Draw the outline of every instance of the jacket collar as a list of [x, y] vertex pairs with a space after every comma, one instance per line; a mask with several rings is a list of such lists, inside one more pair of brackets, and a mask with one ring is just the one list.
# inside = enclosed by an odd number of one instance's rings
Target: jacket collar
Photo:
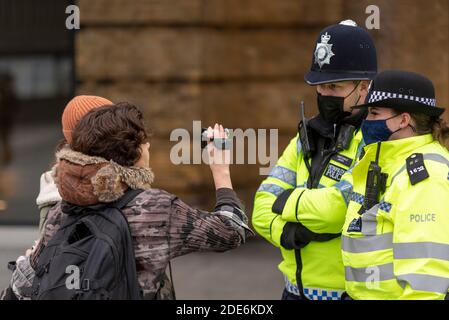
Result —
[[[401, 167], [403, 166], [406, 158], [415, 152], [420, 148], [433, 142], [434, 140], [432, 134], [426, 134], [402, 139], [380, 142], [379, 165], [383, 170], [381, 171], [389, 174], [389, 180], [394, 173]], [[354, 168], [355, 172], [357, 167], [363, 170], [363, 168], [367, 169], [371, 161], [375, 161], [378, 146], [377, 142], [364, 147], [365, 154], [364, 155], [360, 162], [360, 166], [358, 165]]]
[[[394, 159], [403, 155], [408, 155], [412, 154], [414, 150], [428, 144], [433, 142], [434, 140], [431, 134], [426, 134], [402, 139], [380, 142], [380, 157], [379, 161], [390, 161]], [[373, 143], [364, 147], [365, 155], [369, 155], [375, 158], [377, 150], [377, 143]]]

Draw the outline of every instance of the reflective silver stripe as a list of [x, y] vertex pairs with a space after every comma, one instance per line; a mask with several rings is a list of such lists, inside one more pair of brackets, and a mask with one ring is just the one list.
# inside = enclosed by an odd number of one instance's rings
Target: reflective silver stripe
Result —
[[395, 259], [410, 259], [429, 258], [445, 260], [449, 261], [449, 245], [445, 244], [430, 242], [416, 242], [414, 243], [395, 243], [393, 246]]
[[386, 264], [380, 265], [360, 268], [356, 268], [345, 266], [345, 277], [346, 281], [366, 282], [374, 280], [379, 281], [394, 279], [393, 263]]
[[388, 249], [392, 248], [393, 233], [388, 233], [380, 235], [365, 237], [357, 238], [353, 238], [342, 235], [342, 249], [347, 252], [354, 253], [360, 253], [369, 252]]
[[[429, 153], [427, 154], [423, 154], [423, 156], [424, 160], [428, 160], [438, 162], [444, 164], [446, 164], [449, 168], [449, 160], [442, 156], [443, 155], [433, 153]], [[395, 178], [400, 174], [406, 169], [406, 165], [403, 165], [394, 175], [392, 178], [391, 183], [392, 184]]]
[[362, 228], [361, 230], [362, 234], [366, 235], [367, 236], [373, 236], [377, 235], [377, 216], [379, 207], [378, 203], [371, 208], [363, 213], [361, 216], [362, 224], [361, 223]]
[[[377, 235], [377, 217], [379, 209], [387, 212], [391, 212], [392, 204], [383, 200], [380, 201], [380, 202], [364, 212], [361, 216], [362, 223], [361, 224], [362, 228], [361, 232], [365, 235]], [[351, 200], [360, 204], [363, 205], [364, 201], [364, 196], [356, 192], [352, 192], [350, 196]]]
[[302, 147], [299, 136], [298, 135], [297, 142], [297, 150], [298, 154], [300, 154], [302, 150]]
[[435, 292], [443, 294], [447, 293], [449, 289], [449, 278], [442, 277], [430, 275], [416, 274], [406, 274], [402, 275], [398, 275], [397, 278], [398, 282], [403, 288], [407, 282], [413, 290], [416, 290], [430, 292]]
[[270, 173], [270, 177], [272, 177], [280, 180], [292, 186], [296, 186], [296, 172], [287, 168], [280, 166], [275, 166]]
[[351, 193], [353, 188], [352, 184], [344, 180], [341, 180], [341, 181], [335, 184], [334, 187], [338, 189], [341, 193], [344, 200], [346, 204], [347, 207], [348, 205]]
[[285, 189], [277, 185], [273, 184], [261, 184], [257, 192], [263, 191], [272, 193], [273, 194], [276, 196], [279, 196]]
[[391, 182], [392, 185], [393, 183], [393, 182], [397, 176], [403, 172], [405, 170], [406, 166], [404, 164], [393, 176]]
[[431, 153], [427, 154], [423, 154], [424, 160], [429, 160], [442, 163], [447, 165], [449, 168], [449, 160], [447, 159], [443, 156], [439, 154], [433, 153]]

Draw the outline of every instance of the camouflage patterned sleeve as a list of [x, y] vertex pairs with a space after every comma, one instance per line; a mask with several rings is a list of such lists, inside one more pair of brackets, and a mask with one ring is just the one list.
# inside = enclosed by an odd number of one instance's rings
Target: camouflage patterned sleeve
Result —
[[31, 256], [31, 265], [34, 269], [37, 265], [37, 262], [40, 254], [43, 249], [59, 228], [60, 226], [63, 215], [61, 208], [61, 202], [56, 203], [49, 211], [47, 215], [47, 219], [44, 223], [42, 229], [41, 236], [36, 247], [36, 249]]
[[172, 208], [169, 223], [169, 244], [170, 258], [196, 251], [216, 251], [220, 252], [235, 248], [244, 243], [249, 236], [254, 234], [247, 225], [248, 220], [242, 209], [242, 205], [232, 189], [217, 189], [217, 203], [213, 212], [208, 212], [192, 208], [176, 197], [172, 202]]

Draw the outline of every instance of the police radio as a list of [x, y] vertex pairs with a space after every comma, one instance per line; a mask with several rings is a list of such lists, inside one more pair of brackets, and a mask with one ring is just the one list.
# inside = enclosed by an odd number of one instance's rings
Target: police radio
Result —
[[371, 161], [368, 171], [367, 177], [365, 194], [363, 206], [360, 208], [359, 213], [361, 214], [367, 210], [371, 208], [379, 202], [379, 197], [381, 193], [385, 192], [386, 186], [386, 182], [389, 175], [381, 172], [381, 168], [378, 163], [379, 159], [380, 147], [381, 143], [379, 141], [377, 147], [376, 157], [375, 161]]

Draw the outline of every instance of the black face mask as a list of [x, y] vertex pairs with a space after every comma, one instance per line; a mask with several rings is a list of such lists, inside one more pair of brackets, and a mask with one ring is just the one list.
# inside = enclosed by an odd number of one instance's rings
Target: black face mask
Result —
[[[324, 96], [317, 92], [317, 101], [319, 112], [322, 118], [326, 121], [332, 123], [339, 123], [346, 117], [350, 116], [351, 112], [344, 111], [344, 100], [348, 97], [355, 91], [358, 86], [358, 83], [353, 90], [345, 97], [328, 96]], [[357, 104], [360, 98], [360, 95], [356, 103]]]

